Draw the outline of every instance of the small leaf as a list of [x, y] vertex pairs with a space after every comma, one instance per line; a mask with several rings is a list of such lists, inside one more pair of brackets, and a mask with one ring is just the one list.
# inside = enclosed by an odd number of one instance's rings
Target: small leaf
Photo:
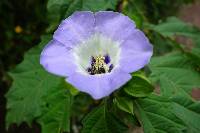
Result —
[[116, 103], [117, 107], [123, 111], [127, 112], [128, 113], [133, 114], [133, 103], [132, 99], [124, 97], [117, 97], [114, 102]]
[[148, 80], [147, 82], [147, 79], [140, 75], [140, 76], [138, 75], [133, 76], [132, 78], [124, 87], [125, 92], [130, 95], [136, 97], [144, 97], [150, 94], [154, 89], [154, 88], [149, 82]]
[[66, 82], [65, 83], [65, 88], [69, 90], [72, 95], [75, 96], [79, 93], [79, 90], [75, 88], [75, 87], [70, 84]]

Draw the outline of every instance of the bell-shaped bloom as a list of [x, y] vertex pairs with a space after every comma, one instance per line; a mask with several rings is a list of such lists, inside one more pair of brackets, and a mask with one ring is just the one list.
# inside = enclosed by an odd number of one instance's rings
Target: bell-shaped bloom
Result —
[[131, 73], [144, 67], [149, 61], [152, 55], [153, 48], [149, 41], [142, 31], [137, 28], [132, 20], [120, 13], [109, 11], [102, 11], [94, 13], [89, 11], [79, 11], [81, 12], [76, 12], [62, 22], [54, 33], [53, 38], [42, 51], [40, 59], [40, 64], [50, 73], [65, 77], [66, 81], [81, 91], [90, 94], [95, 99], [99, 99], [109, 95], [114, 91], [119, 88], [131, 79]]

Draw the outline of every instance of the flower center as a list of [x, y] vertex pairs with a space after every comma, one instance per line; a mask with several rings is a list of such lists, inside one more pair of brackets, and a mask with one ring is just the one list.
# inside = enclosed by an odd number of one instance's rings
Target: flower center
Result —
[[111, 72], [111, 71], [113, 68], [114, 67], [113, 64], [110, 63], [110, 61], [111, 61], [109, 56], [107, 55], [104, 56], [100, 55], [98, 56], [92, 56], [91, 59], [91, 65], [88, 69], [87, 67], [87, 71], [90, 75], [101, 74]]
[[121, 50], [120, 45], [120, 43], [102, 35], [100, 33], [96, 33], [86, 40], [81, 42], [81, 43], [76, 45], [76, 47], [74, 47], [72, 51], [75, 58], [74, 62], [77, 66], [77, 72], [88, 75], [92, 75], [108, 73], [112, 71], [112, 69], [117, 68], [119, 64]]

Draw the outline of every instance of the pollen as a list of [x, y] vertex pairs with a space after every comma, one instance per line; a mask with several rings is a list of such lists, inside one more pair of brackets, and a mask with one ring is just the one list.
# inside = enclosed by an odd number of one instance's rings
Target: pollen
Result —
[[111, 58], [107, 55], [105, 56], [100, 55], [98, 56], [92, 56], [91, 61], [91, 65], [87, 70], [90, 75], [101, 74], [111, 72], [111, 71], [113, 68], [113, 64], [110, 64], [110, 59], [108, 61], [108, 58]]

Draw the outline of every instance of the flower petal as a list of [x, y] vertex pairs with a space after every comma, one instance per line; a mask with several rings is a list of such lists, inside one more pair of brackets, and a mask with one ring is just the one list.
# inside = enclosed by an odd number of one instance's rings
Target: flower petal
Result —
[[66, 47], [66, 46], [62, 44], [57, 41], [53, 40], [51, 40], [46, 46], [43, 50], [41, 54], [40, 60], [40, 64], [49, 72], [60, 76], [65, 76], [65, 77], [69, 75], [75, 71], [76, 67], [73, 61], [74, 61], [71, 51], [71, 49]]
[[120, 42], [124, 40], [135, 32], [136, 28], [135, 27], [135, 23], [129, 18], [120, 13], [116, 12], [108, 11], [102, 11], [95, 13], [95, 21], [96, 19], [95, 27], [95, 31], [103, 34], [104, 35], [109, 37], [115, 40], [116, 41], [120, 41]]
[[71, 15], [71, 16], [64, 20], [62, 22], [59, 26], [57, 30], [55, 32], [53, 38], [58, 41], [69, 47], [73, 47], [73, 45], [75, 45], [81, 41], [82, 41], [90, 37], [92, 34], [94, 30], [94, 26], [95, 20], [94, 15], [92, 12], [88, 11], [82, 11], [80, 12], [76, 12]]
[[125, 73], [119, 70], [113, 70], [113, 72], [107, 74], [97, 75], [86, 75], [79, 73], [75, 73], [73, 74], [65, 80], [81, 91], [89, 94], [95, 99], [100, 99], [111, 94], [114, 91], [131, 79], [131, 75], [127, 73]]
[[149, 41], [145, 36], [143, 32], [139, 30], [137, 30], [130, 40], [125, 41], [121, 46], [121, 52], [120, 67], [123, 71], [128, 72], [133, 72], [138, 70], [144, 67], [149, 62], [151, 57], [153, 53], [153, 48]]

